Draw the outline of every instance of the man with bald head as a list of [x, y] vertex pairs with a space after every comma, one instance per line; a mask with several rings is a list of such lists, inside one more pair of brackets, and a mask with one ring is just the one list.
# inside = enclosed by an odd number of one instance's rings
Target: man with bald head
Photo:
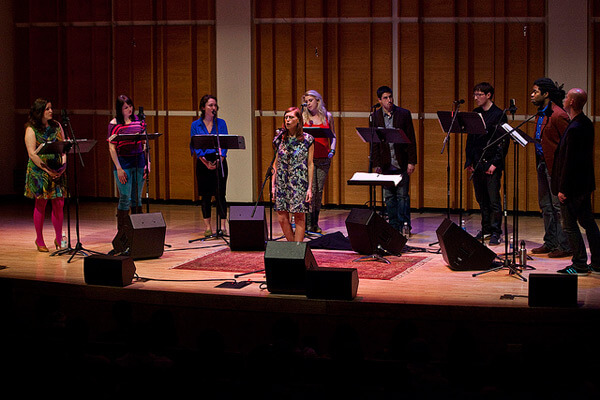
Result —
[[[563, 102], [563, 108], [569, 115], [571, 120], [560, 141], [555, 153], [552, 174], [552, 191], [559, 197], [563, 228], [571, 245], [572, 253], [572, 265], [558, 271], [563, 274], [582, 275], [592, 272], [600, 273], [600, 232], [594, 218], [591, 205], [591, 194], [595, 190], [594, 157], [594, 126], [592, 122], [583, 112], [583, 108], [587, 101], [587, 94], [583, 89], [575, 88], [568, 92]], [[591, 263], [587, 265], [587, 256], [585, 244], [578, 226], [578, 222], [585, 229], [591, 255]]]

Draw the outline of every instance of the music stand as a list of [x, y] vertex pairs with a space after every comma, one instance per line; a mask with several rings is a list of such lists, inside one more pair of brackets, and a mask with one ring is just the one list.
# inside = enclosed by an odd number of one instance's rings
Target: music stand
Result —
[[[74, 160], [74, 170], [75, 215], [75, 225], [77, 242], [74, 248], [71, 247], [70, 228], [70, 207], [68, 207], [68, 245], [66, 249], [61, 249], [53, 253], [52, 255], [72, 254], [68, 261], [69, 264], [76, 254], [80, 253], [85, 256], [89, 253], [102, 254], [102, 253], [87, 249], [82, 245], [80, 235], [79, 201], [78, 180], [78, 171], [77, 164]], [[68, 141], [72, 143], [67, 154], [77, 154], [83, 167], [85, 167], [82, 156], [82, 154], [88, 153], [96, 144], [98, 140], [88, 139], [75, 139], [69, 122], [67, 117], [67, 124], [71, 130], [71, 135], [73, 139]], [[69, 193], [69, 204], [71, 197]]]
[[[387, 175], [375, 173], [361, 172], [355, 172], [351, 179], [347, 180], [347, 185], [360, 185], [372, 187], [381, 186], [397, 186], [402, 180], [402, 176], [397, 174], [391, 175]], [[360, 257], [354, 261], [372, 260], [390, 264], [390, 261], [385, 258], [385, 257], [375, 253], [371, 255]]]
[[[108, 139], [114, 142], [120, 142], [124, 141], [135, 142], [146, 142], [145, 156], [146, 170], [148, 170], [149, 160], [149, 140], [158, 139], [163, 133], [153, 133], [141, 132], [143, 133], [129, 134], [122, 134], [114, 135]], [[146, 187], [147, 213], [149, 213], [149, 194], [148, 190], [149, 182], [149, 177], [147, 173], [146, 178], [147, 183]], [[137, 172], [134, 177], [133, 188], [132, 192], [134, 192], [137, 197], [138, 193], [137, 189], [138, 185], [137, 178]]]
[[[366, 128], [357, 126], [356, 131], [362, 141], [370, 144], [370, 155], [369, 157], [372, 161], [372, 151], [373, 143], [393, 143], [408, 144], [412, 142], [410, 140], [402, 129], [398, 128], [370, 127]], [[375, 209], [375, 203], [376, 195], [375, 191], [376, 185], [369, 185], [369, 200], [370, 208]], [[369, 172], [371, 172], [371, 161], [370, 162], [370, 167]]]
[[[217, 162], [221, 159], [220, 149], [238, 149], [242, 150], [246, 148], [245, 144], [245, 140], [244, 136], [224, 134], [226, 135], [212, 134], [207, 134], [205, 135], [195, 135], [191, 137], [191, 144], [194, 149], [215, 149], [217, 153]], [[217, 226], [216, 233], [208, 237], [194, 239], [187, 241], [191, 243], [199, 240], [203, 241], [212, 238], [218, 239], [220, 236], [229, 246], [229, 244], [225, 237], [226, 236], [221, 229], [221, 218], [217, 210]], [[217, 185], [216, 202], [219, 203], [220, 199], [220, 190], [219, 177], [217, 177]], [[224, 175], [222, 163], [221, 163], [221, 173]]]
[[[459, 165], [462, 166], [462, 133], [479, 135], [487, 133], [485, 123], [481, 114], [474, 112], [460, 112], [438, 111], [437, 113], [439, 122], [442, 129], [446, 134], [444, 145], [449, 144], [449, 137], [450, 133], [456, 133], [460, 134], [460, 154]], [[450, 150], [448, 150], [447, 173], [447, 216], [450, 220]], [[461, 172], [459, 182], [459, 222], [462, 226], [462, 196], [463, 176]], [[444, 148], [441, 149], [443, 154]]]
[[[492, 146], [509, 136], [513, 139], [514, 144], [513, 199], [513, 241], [512, 264], [509, 260], [507, 251], [505, 251], [505, 257], [502, 265], [477, 273], [473, 274], [473, 277], [484, 274], [488, 272], [495, 271], [505, 268], [509, 269], [509, 275], [516, 275], [526, 283], [527, 279], [521, 275], [519, 269], [535, 269], [534, 267], [523, 265], [516, 262], [516, 254], [518, 247], [518, 217], [517, 213], [518, 199], [518, 145], [524, 147], [531, 143], [537, 142], [532, 138], [519, 129], [519, 128], [538, 115], [535, 114], [530, 117], [514, 128], [509, 123], [504, 123], [500, 126], [506, 132], [497, 139], [484, 148], [484, 153], [487, 148]], [[505, 211], [505, 236], [507, 232], [507, 214]], [[504, 180], [505, 192], [506, 190], [506, 170]], [[508, 244], [505, 241], [505, 250]]]

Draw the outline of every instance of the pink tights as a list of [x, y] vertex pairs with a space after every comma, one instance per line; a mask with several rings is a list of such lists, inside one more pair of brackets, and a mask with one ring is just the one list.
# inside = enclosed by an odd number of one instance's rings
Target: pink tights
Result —
[[[46, 246], [43, 237], [43, 225], [44, 223], [46, 206], [48, 201], [47, 199], [35, 199], [35, 206], [33, 216], [36, 235], [36, 244], [39, 246]], [[60, 244], [62, 238], [63, 216], [64, 197], [51, 199], [52, 209], [52, 213], [51, 218], [55, 233], [56, 242]]]

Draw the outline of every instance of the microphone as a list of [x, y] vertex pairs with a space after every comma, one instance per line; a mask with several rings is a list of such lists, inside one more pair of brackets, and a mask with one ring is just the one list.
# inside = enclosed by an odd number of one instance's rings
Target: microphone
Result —
[[371, 108], [371, 109], [375, 110], [381, 107], [381, 104], [379, 103], [374, 104]]
[[69, 119], [67, 110], [63, 109], [61, 111], [61, 119], [65, 127]]
[[139, 108], [138, 114], [138, 118], [141, 120], [145, 120], [144, 108], [141, 105]]
[[281, 141], [281, 137], [285, 131], [285, 128], [279, 128], [278, 130], [277, 128], [275, 132], [276, 134], [272, 142], [273, 144], [274, 145], [278, 146]]
[[510, 112], [512, 116], [513, 121], [514, 119], [514, 117], [516, 110], [517, 112], [516, 101], [515, 99], [510, 99], [509, 113]]
[[456, 100], [452, 103], [457, 104], [464, 104], [465, 102], [465, 100], [463, 99], [459, 99], [461, 100]]
[[308, 104], [305, 102], [306, 103], [302, 103], [301, 106], [302, 107], [307, 107]]

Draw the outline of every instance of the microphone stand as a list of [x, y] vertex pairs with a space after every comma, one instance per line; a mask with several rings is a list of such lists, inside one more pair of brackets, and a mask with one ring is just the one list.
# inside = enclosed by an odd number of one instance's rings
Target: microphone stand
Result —
[[[508, 255], [508, 249], [507, 251], [508, 242], [505, 241], [506, 254], [502, 265], [471, 275], [474, 277], [490, 272], [506, 268], [509, 272], [509, 275], [515, 275], [525, 282], [528, 280], [520, 274], [521, 270], [526, 269], [535, 269], [532, 267], [523, 265], [516, 263], [516, 252], [517, 246], [513, 245], [518, 242], [518, 218], [517, 214], [518, 200], [518, 144], [514, 139], [514, 169], [513, 173], [514, 177], [513, 203], [513, 242], [512, 263]], [[511, 133], [518, 130], [522, 126], [531, 120], [539, 114], [537, 113], [528, 118], [516, 127], [507, 132], [489, 144], [484, 148], [484, 152], [488, 148], [503, 140], [508, 136], [512, 137]], [[505, 232], [505, 236], [507, 233], [507, 216], [506, 193], [504, 196], [505, 206], [504, 218]], [[504, 171], [504, 175], [505, 194], [506, 192], [506, 171]]]
[[[251, 216], [251, 218], [254, 217], [257, 207], [263, 196], [264, 189], [268, 180], [271, 181], [271, 186], [272, 188], [273, 167], [277, 154], [277, 149], [275, 143], [277, 140], [277, 136], [273, 143], [274, 151], [273, 157], [265, 174], [265, 177], [262, 184], [261, 189], [259, 193], [259, 197], [255, 203]], [[272, 213], [273, 209], [273, 205], [272, 190], [269, 190], [270, 216], [270, 231], [269, 235], [271, 240], [273, 240], [273, 232], [272, 234], [273, 226], [273, 215]], [[279, 136], [281, 138], [281, 132]]]
[[[447, 218], [450, 219], [450, 134], [453, 126], [458, 114], [461, 102], [456, 100], [453, 104], [454, 111], [452, 120], [449, 126], [444, 139], [442, 149], [440, 154], [443, 154], [447, 143], [448, 146], [447, 157], [447, 166], [446, 170], [447, 174]], [[429, 244], [429, 246], [433, 246], [439, 243], [439, 241], [436, 241]], [[458, 222], [461, 223], [461, 221]]]
[[145, 120], [145, 113], [144, 115], [143, 107], [139, 107], [138, 118], [143, 121], [143, 133], [145, 140], [145, 146], [144, 150], [145, 160], [145, 166], [144, 173], [145, 171], [146, 191], [146, 212], [148, 213], [150, 212], [149, 205], [149, 180], [150, 166], [149, 143], [149, 139], [146, 125]]
[[[70, 238], [69, 241], [69, 248], [62, 250], [60, 254], [71, 253], [71, 256], [68, 261], [69, 264], [75, 255], [79, 253], [87, 257], [87, 253], [104, 254], [99, 252], [94, 251], [84, 248], [80, 240], [79, 217], [79, 201], [77, 163], [74, 161], [74, 179], [75, 183], [74, 188], [75, 198], [76, 230], [77, 244], [76, 242], [75, 248], [70, 249]], [[65, 118], [64, 125], [69, 128], [70, 137], [73, 142], [74, 153], [78, 155], [82, 167], [86, 167], [85, 166], [78, 143], [67, 113], [65, 111], [64, 120]]]

